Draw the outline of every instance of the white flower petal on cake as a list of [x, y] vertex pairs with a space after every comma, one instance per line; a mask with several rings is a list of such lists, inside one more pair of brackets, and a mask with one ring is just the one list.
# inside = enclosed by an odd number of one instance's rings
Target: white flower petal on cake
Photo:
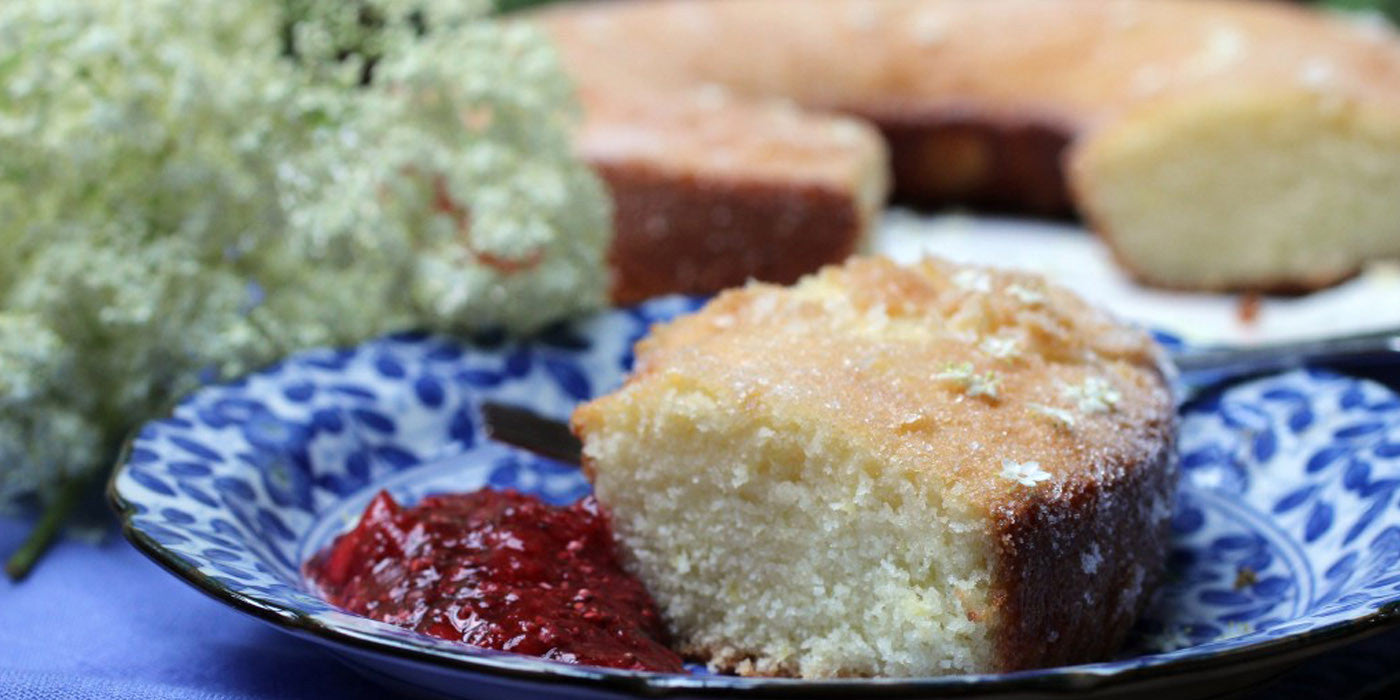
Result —
[[1040, 464], [1036, 461], [1019, 462], [1009, 459], [1003, 459], [1000, 477], [1028, 487], [1035, 487], [1039, 482], [1051, 479], [1051, 474], [1041, 468]]

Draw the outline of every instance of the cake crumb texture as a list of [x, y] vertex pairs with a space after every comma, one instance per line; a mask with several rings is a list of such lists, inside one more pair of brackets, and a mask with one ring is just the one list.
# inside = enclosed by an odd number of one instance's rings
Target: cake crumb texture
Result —
[[1159, 577], [1174, 480], [1174, 411], [1155, 343], [1141, 331], [1124, 326], [1040, 277], [928, 260], [905, 268], [882, 258], [855, 258], [843, 266], [829, 266], [788, 288], [756, 283], [720, 294], [698, 313], [658, 326], [637, 346], [637, 367], [621, 390], [580, 407], [572, 419], [598, 499], [609, 509], [626, 563], [649, 586], [684, 653], [738, 674], [812, 677], [913, 676], [1000, 671], [1098, 659], [1114, 651]]

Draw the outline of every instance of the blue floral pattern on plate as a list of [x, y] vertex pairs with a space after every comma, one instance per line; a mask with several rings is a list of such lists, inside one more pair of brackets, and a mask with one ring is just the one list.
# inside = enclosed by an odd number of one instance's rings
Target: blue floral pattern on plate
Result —
[[579, 470], [489, 440], [477, 407], [483, 399], [517, 405], [563, 421], [577, 403], [618, 385], [632, 361], [631, 346], [654, 323], [694, 309], [699, 301], [673, 297], [551, 328], [527, 342], [486, 333], [467, 342], [424, 334], [397, 334], [351, 349], [304, 352], [244, 379], [198, 391], [135, 436], [108, 490], [132, 540], [157, 561], [218, 599], [327, 644], [366, 671], [407, 688], [461, 695], [523, 686], [544, 694], [589, 691], [699, 694], [755, 692], [936, 692], [966, 683], [990, 694], [1102, 687], [1329, 642], [1396, 622], [1400, 610], [1400, 398], [1380, 385], [1323, 372], [1298, 371], [1257, 379], [1208, 394], [1184, 407], [1181, 433], [1182, 485], [1175, 509], [1169, 583], [1121, 659], [1100, 664], [1011, 674], [910, 680], [821, 682], [657, 675], [584, 668], [464, 647], [338, 611], [304, 589], [298, 566], [352, 523], [381, 487], [408, 502], [434, 492], [510, 487], [565, 504], [589, 492]]

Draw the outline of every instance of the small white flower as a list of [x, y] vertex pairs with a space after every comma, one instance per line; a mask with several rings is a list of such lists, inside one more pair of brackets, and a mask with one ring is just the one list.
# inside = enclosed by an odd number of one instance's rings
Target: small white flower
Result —
[[1030, 461], [1022, 463], [1009, 459], [1003, 459], [1000, 477], [1009, 480], [1026, 487], [1035, 487], [1039, 482], [1051, 479], [1051, 474], [1041, 468], [1037, 461]]
[[989, 336], [982, 341], [979, 346], [983, 352], [994, 358], [1005, 359], [1016, 357], [1020, 354], [1019, 342], [1015, 337], [995, 336]]
[[969, 397], [985, 396], [992, 399], [998, 398], [998, 386], [1001, 378], [992, 370], [979, 375], [969, 361], [955, 365], [951, 365], [942, 372], [933, 375], [933, 380], [954, 383]]
[[977, 377], [976, 376], [966, 392], [970, 396], [985, 396], [991, 399], [999, 399], [999, 385], [1001, 378], [997, 373], [989, 371]]
[[908, 429], [915, 429], [932, 424], [932, 419], [927, 415], [921, 412], [907, 413], [899, 422], [898, 427]]
[[1108, 380], [1098, 377], [1089, 377], [1082, 385], [1066, 385], [1062, 387], [1062, 395], [1067, 399], [1075, 403], [1079, 411], [1088, 414], [1107, 412], [1113, 409], [1121, 400], [1121, 394]]
[[942, 372], [934, 374], [932, 378], [938, 381], [951, 381], [966, 384], [974, 374], [974, 366], [969, 362], [964, 362], [956, 365], [949, 364]]
[[1070, 412], [1063, 409], [1036, 403], [1030, 403], [1027, 408], [1033, 412], [1048, 417], [1064, 428], [1073, 428], [1076, 422], [1075, 416]]
[[966, 395], [970, 397], [983, 396], [993, 399], [998, 398], [998, 386], [1001, 378], [995, 372], [989, 371], [984, 374], [972, 377], [965, 391]]
[[953, 276], [952, 281], [955, 285], [967, 291], [982, 292], [989, 292], [991, 288], [991, 279], [985, 271], [973, 268], [968, 268], [960, 271]]
[[1028, 305], [1037, 305], [1045, 302], [1045, 296], [1040, 292], [1036, 291], [1017, 283], [1013, 283], [1006, 288], [1007, 293], [1021, 302]]

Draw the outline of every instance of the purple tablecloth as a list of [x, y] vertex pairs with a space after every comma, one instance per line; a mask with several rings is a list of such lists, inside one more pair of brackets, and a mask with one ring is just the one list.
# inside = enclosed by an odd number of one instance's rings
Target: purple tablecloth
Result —
[[[158, 568], [113, 532], [102, 545], [66, 540], [53, 549], [29, 579], [17, 585], [0, 578], [0, 700], [23, 698], [128, 698], [146, 700], [173, 698], [333, 698], [349, 700], [386, 697], [385, 691], [368, 684], [319, 647], [283, 633], [262, 622], [221, 605]], [[0, 551], [11, 552], [25, 534], [24, 522], [0, 518]]]
[[[136, 698], [147, 700], [170, 698], [385, 698], [389, 692], [369, 684], [316, 645], [287, 635], [264, 623], [226, 607], [191, 588], [147, 560], [113, 532], [102, 545], [70, 540], [59, 543], [26, 582], [16, 585], [0, 579], [0, 700], [23, 698]], [[1259, 694], [1260, 698], [1400, 698], [1400, 633], [1398, 629], [1317, 658], [1290, 672]], [[12, 552], [27, 529], [27, 523], [0, 517], [0, 552]], [[1400, 391], [1400, 367], [1393, 366], [1366, 373]]]
[[[262, 622], [227, 608], [169, 575], [113, 533], [103, 545], [69, 540], [58, 545], [28, 581], [17, 585], [0, 580], [0, 700], [39, 698], [125, 698], [152, 700], [170, 698], [251, 699], [274, 698], [385, 698], [391, 694], [365, 681], [315, 644], [289, 636]], [[1269, 688], [1260, 698], [1329, 698], [1400, 697], [1400, 636], [1400, 632], [1375, 637], [1302, 666]], [[0, 518], [0, 551], [10, 551], [23, 535], [23, 522]]]

